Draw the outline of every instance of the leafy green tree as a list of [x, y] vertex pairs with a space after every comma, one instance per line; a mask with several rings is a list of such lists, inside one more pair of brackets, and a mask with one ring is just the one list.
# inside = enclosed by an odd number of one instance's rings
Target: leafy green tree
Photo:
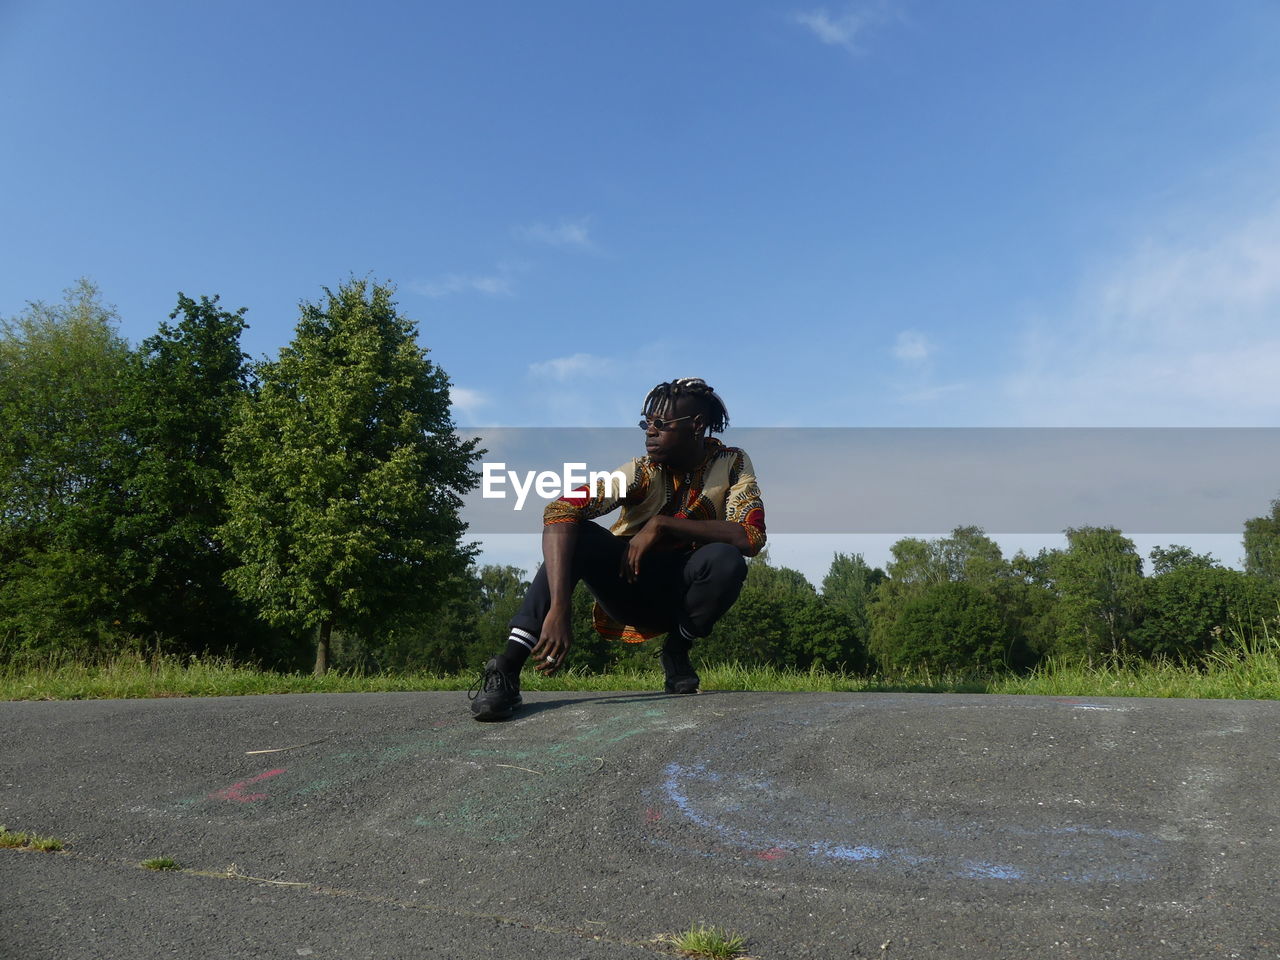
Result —
[[785, 652], [785, 664], [800, 669], [844, 669], [856, 672], [865, 671], [867, 660], [865, 636], [858, 624], [842, 609], [815, 592], [803, 593], [798, 592], [783, 600], [782, 613], [788, 628], [788, 640]]
[[736, 603], [717, 624], [711, 636], [695, 643], [694, 656], [708, 663], [740, 663], [751, 666], [764, 664], [805, 669], [812, 666], [861, 670], [865, 664], [865, 644], [854, 621], [837, 604], [821, 596], [800, 571], [772, 564], [766, 551], [748, 561], [746, 582]]
[[1133, 542], [1114, 527], [1082, 527], [1066, 529], [1068, 548], [1053, 557], [1051, 573], [1059, 598], [1058, 614], [1061, 631], [1054, 653], [1089, 658], [1099, 655], [1125, 654], [1128, 639], [1141, 620], [1143, 587], [1142, 560]]
[[843, 621], [843, 631], [851, 634], [854, 642], [847, 652], [852, 655], [849, 665], [855, 669], [865, 669], [871, 626], [869, 607], [876, 587], [888, 577], [882, 569], [869, 567], [861, 554], [836, 553], [822, 583], [822, 599]]
[[942, 557], [938, 542], [912, 537], [899, 539], [891, 546], [892, 559], [887, 565], [888, 578], [900, 584], [926, 586], [932, 584], [946, 582], [950, 576], [950, 570]]
[[999, 597], [1002, 616], [1005, 620], [1010, 653], [1010, 665], [1015, 668], [1030, 668], [1045, 656], [1056, 650], [1061, 629], [1058, 613], [1058, 597], [1052, 574], [1053, 563], [1061, 551], [1043, 549], [1033, 556], [1020, 551], [1009, 561], [1009, 578]]
[[1280, 498], [1271, 501], [1271, 515], [1247, 520], [1244, 526], [1245, 569], [1247, 573], [1280, 583]]
[[711, 635], [696, 642], [693, 657], [708, 663], [741, 663], [745, 665], [782, 664], [786, 661], [790, 644], [790, 631], [784, 607], [785, 597], [802, 592], [812, 593], [813, 589], [798, 571], [776, 567], [771, 563], [767, 549], [747, 561], [747, 576], [737, 601], [715, 626]]
[[219, 308], [217, 296], [196, 301], [179, 293], [177, 306], [167, 322], [133, 354], [121, 422], [128, 441], [129, 459], [120, 509], [113, 533], [115, 563], [128, 573], [123, 603], [133, 632], [170, 637], [192, 651], [237, 649], [242, 653], [266, 654], [263, 633], [251, 611], [233, 595], [223, 580], [231, 562], [216, 531], [227, 520], [226, 489], [231, 476], [225, 449], [235, 406], [245, 396], [248, 380], [247, 358], [240, 349], [244, 309], [229, 313]]
[[[868, 645], [871, 654], [882, 666], [892, 662], [898, 642], [896, 624], [909, 603], [920, 597], [932, 586], [945, 583], [967, 583], [995, 600], [1006, 593], [1010, 572], [998, 545], [977, 526], [959, 526], [947, 537], [932, 540], [905, 538], [892, 545], [893, 560], [888, 564], [888, 579], [877, 586], [868, 613], [870, 628]], [[1006, 633], [1013, 628], [1007, 624]]]
[[372, 668], [382, 671], [425, 671], [443, 675], [474, 668], [494, 653], [496, 648], [492, 638], [487, 637], [479, 626], [485, 617], [483, 613], [482, 582], [488, 567], [477, 571], [472, 567], [445, 582], [435, 585], [440, 605], [430, 616], [421, 617], [410, 611], [387, 629], [376, 628], [357, 634], [343, 633], [341, 645], [335, 643], [334, 664], [345, 669], [364, 670]]
[[506, 640], [510, 620], [518, 613], [530, 584], [523, 569], [512, 565], [485, 565], [479, 569], [478, 582], [479, 589], [477, 633], [482, 637], [486, 637], [491, 646], [499, 647]]
[[999, 546], [994, 540], [990, 539], [979, 526], [956, 526], [951, 535], [936, 542], [936, 550], [939, 562], [945, 571], [947, 580], [954, 582], [963, 582], [989, 592], [994, 590], [999, 582], [1007, 577], [1008, 569]]
[[113, 308], [102, 304], [99, 288], [83, 278], [76, 287], [66, 290], [62, 304], [31, 303], [20, 316], [0, 322], [0, 474], [4, 484], [0, 492], [0, 516], [5, 522], [28, 528], [59, 521], [90, 504], [103, 474], [114, 474], [118, 449], [115, 417], [102, 415], [118, 408], [130, 348], [115, 330], [119, 320]]
[[18, 317], [0, 322], [0, 655], [60, 653], [77, 656], [94, 655], [125, 642], [125, 631], [118, 617], [120, 585], [109, 542], [111, 525], [120, 500], [124, 450], [118, 418], [130, 348], [117, 333], [115, 310], [103, 304], [98, 287], [83, 279], [58, 304], [32, 303]]
[[1236, 570], [1196, 563], [1185, 563], [1165, 570], [1144, 582], [1144, 619], [1134, 632], [1132, 645], [1143, 655], [1163, 655], [1185, 660], [1194, 659], [1231, 640], [1233, 633], [1248, 637], [1266, 621], [1276, 616], [1280, 595], [1280, 584]]
[[879, 653], [883, 665], [900, 668], [926, 668], [931, 670], [990, 671], [1007, 666], [1004, 625], [996, 602], [977, 588], [965, 582], [949, 582], [930, 584], [921, 594], [907, 602], [892, 628], [891, 643]]
[[409, 616], [426, 617], [443, 607], [475, 553], [459, 541], [466, 528], [459, 515], [462, 494], [476, 486], [477, 440], [459, 440], [450, 415], [448, 378], [417, 343], [415, 323], [399, 314], [389, 287], [352, 278], [317, 303], [303, 303], [295, 337], [276, 360], [258, 368], [258, 393], [241, 406], [228, 446], [233, 478], [228, 495], [229, 517], [221, 532], [240, 562], [228, 573], [229, 584], [271, 624], [297, 631], [314, 630], [317, 674], [327, 671], [330, 639], [334, 628], [364, 634]]
[[903, 538], [892, 546], [893, 559], [888, 565], [888, 577], [901, 583], [926, 585], [947, 582], [967, 582], [976, 586], [983, 586], [1005, 574], [1005, 565], [999, 546], [977, 526], [958, 526], [946, 537], [930, 540]]
[[1167, 548], [1156, 546], [1148, 553], [1153, 565], [1152, 576], [1158, 576], [1180, 568], [1193, 567], [1200, 569], [1209, 569], [1221, 566], [1211, 554], [1197, 554], [1191, 548], [1180, 545], [1172, 545]]

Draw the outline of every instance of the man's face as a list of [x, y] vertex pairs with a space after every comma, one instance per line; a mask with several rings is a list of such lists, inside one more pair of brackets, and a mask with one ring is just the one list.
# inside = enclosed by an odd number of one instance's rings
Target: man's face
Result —
[[653, 461], [659, 463], [680, 463], [692, 460], [699, 453], [699, 441], [703, 423], [696, 400], [686, 397], [680, 397], [655, 414], [653, 418], [671, 422], [659, 430], [652, 421], [645, 431], [646, 452]]

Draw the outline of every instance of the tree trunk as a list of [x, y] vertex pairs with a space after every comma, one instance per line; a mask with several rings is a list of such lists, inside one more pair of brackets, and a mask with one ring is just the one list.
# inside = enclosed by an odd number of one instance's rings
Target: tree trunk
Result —
[[316, 658], [313, 672], [313, 676], [322, 676], [327, 674], [331, 633], [333, 624], [331, 620], [326, 620], [316, 628]]

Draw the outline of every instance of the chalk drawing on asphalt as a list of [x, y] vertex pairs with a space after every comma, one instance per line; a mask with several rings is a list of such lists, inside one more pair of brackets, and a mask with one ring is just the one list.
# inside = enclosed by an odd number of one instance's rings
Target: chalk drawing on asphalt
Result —
[[[1168, 853], [1160, 836], [1123, 824], [1082, 822], [1078, 817], [1043, 824], [1041, 812], [1029, 813], [1023, 822], [1001, 822], [947, 808], [945, 804], [913, 803], [909, 810], [843, 793], [835, 781], [823, 780], [818, 794], [797, 775], [795, 761], [806, 751], [822, 751], [836, 730], [841, 738], [859, 735], [846, 721], [876, 707], [894, 710], [900, 705], [878, 698], [873, 702], [830, 702], [831, 712], [802, 719], [786, 708], [761, 711], [736, 728], [729, 739], [709, 728], [704, 735], [692, 737], [680, 760], [666, 765], [651, 791], [648, 811], [639, 827], [646, 841], [653, 846], [690, 849], [690, 844], [671, 844], [682, 823], [699, 828], [708, 843], [697, 853], [738, 860], [818, 864], [831, 868], [907, 872], [919, 870], [975, 880], [1093, 884], [1146, 881], [1156, 876]], [[1111, 705], [1072, 700], [1064, 705], [1109, 709]]]

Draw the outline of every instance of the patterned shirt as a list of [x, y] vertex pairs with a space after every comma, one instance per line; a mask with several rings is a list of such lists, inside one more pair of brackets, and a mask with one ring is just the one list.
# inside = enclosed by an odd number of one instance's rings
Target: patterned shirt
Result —
[[[634, 459], [618, 469], [626, 481], [621, 491], [616, 484], [597, 481], [594, 490], [585, 485], [546, 505], [543, 524], [593, 520], [621, 506], [621, 514], [610, 531], [621, 538], [635, 536], [651, 518], [660, 514], [680, 519], [729, 521], [742, 524], [748, 543], [747, 556], [756, 556], [767, 541], [762, 496], [749, 458], [741, 448], [728, 447], [713, 436], [704, 440], [704, 456], [700, 464], [688, 473], [674, 474], [668, 466], [653, 462], [648, 456]], [[597, 602], [594, 619], [598, 633], [629, 642], [638, 642], [663, 632], [619, 624], [607, 616]], [[691, 548], [701, 545], [695, 541]]]

